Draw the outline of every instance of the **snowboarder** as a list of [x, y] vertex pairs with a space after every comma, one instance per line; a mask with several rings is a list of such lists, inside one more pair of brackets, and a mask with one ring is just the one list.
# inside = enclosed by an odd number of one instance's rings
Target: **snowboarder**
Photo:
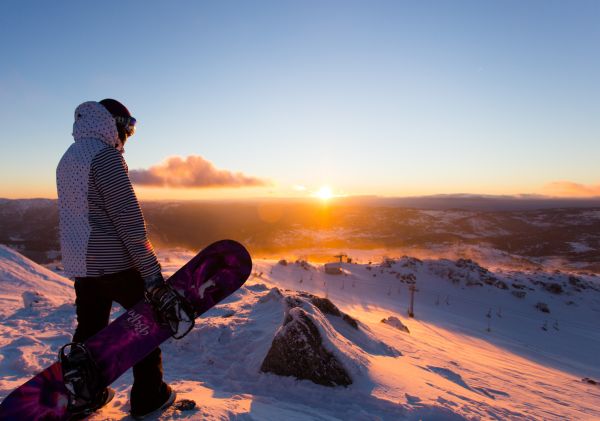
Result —
[[[148, 238], [144, 218], [129, 178], [127, 166], [122, 156], [126, 141], [134, 134], [136, 121], [124, 105], [113, 99], [84, 102], [76, 108], [73, 129], [74, 142], [61, 158], [56, 171], [60, 225], [60, 242], [65, 273], [75, 281], [77, 326], [72, 342], [81, 343], [108, 325], [113, 300], [127, 309], [146, 297], [150, 302], [160, 301], [165, 292], [164, 281], [156, 255]], [[133, 368], [134, 382], [130, 392], [131, 415], [136, 419], [160, 412], [172, 404], [176, 394], [163, 380], [161, 349], [157, 348]], [[108, 388], [97, 393], [95, 402], [85, 404], [90, 411], [98, 409], [111, 399], [114, 392]]]

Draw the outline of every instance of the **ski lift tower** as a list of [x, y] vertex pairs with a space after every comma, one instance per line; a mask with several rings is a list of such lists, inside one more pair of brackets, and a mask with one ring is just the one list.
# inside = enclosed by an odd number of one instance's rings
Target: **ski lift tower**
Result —
[[337, 255], [334, 256], [334, 257], [339, 259], [339, 263], [343, 263], [343, 258], [348, 256], [346, 255], [348, 254], [342, 254], [344, 253]]
[[414, 298], [415, 292], [416, 292], [420, 291], [416, 288], [416, 283], [412, 283], [409, 288], [410, 294], [410, 306], [407, 313], [409, 317], [414, 318]]

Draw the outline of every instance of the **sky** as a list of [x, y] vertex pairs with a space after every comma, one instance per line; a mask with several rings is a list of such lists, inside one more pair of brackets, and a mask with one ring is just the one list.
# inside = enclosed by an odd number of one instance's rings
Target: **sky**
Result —
[[56, 197], [55, 168], [61, 156], [73, 141], [71, 135], [74, 107], [85, 101], [112, 97], [124, 103], [138, 120], [137, 133], [127, 142], [125, 157], [141, 199], [190, 199], [310, 196], [328, 186], [332, 195], [406, 196], [461, 193], [484, 194], [534, 194], [560, 196], [600, 196], [600, 1], [160, 1], [55, 2], [7, 0], [0, 2], [0, 198]]

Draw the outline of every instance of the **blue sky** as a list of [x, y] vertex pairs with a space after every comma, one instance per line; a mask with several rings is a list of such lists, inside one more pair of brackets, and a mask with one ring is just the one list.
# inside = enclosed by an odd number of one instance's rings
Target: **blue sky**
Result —
[[54, 169], [71, 141], [72, 110], [83, 101], [113, 97], [125, 103], [139, 120], [138, 131], [128, 144], [125, 157], [131, 169], [148, 168], [173, 155], [200, 155], [218, 168], [270, 180], [273, 185], [263, 188], [171, 190], [139, 188], [142, 198], [295, 195], [294, 185], [306, 186], [308, 193], [327, 183], [336, 193], [396, 196], [442, 193], [559, 194], [548, 186], [562, 186], [565, 194], [600, 194], [600, 168], [600, 1], [373, 1], [77, 2], [5, 1], [0, 4], [0, 178], [0, 197], [54, 196]]

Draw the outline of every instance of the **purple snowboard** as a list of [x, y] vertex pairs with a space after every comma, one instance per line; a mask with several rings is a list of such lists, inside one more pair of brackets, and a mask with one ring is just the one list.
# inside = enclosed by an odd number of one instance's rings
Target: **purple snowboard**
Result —
[[[252, 264], [250, 255], [242, 245], [232, 240], [224, 240], [212, 244], [203, 250], [169, 278], [168, 282], [191, 303], [198, 315], [202, 314], [242, 286], [251, 272]], [[143, 301], [135, 305], [104, 329], [85, 342], [102, 374], [105, 385], [109, 385], [172, 335], [169, 327], [156, 322], [151, 306]], [[72, 415], [67, 412], [68, 393], [63, 383], [60, 363], [56, 362], [45, 370], [7, 396], [0, 405], [0, 420], [66, 420]]]

